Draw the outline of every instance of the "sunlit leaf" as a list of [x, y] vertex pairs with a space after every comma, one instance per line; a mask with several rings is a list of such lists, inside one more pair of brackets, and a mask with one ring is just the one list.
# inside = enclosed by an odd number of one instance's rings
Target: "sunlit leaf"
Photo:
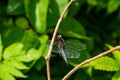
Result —
[[15, 80], [15, 78], [8, 72], [7, 71], [5, 68], [6, 67], [2, 64], [0, 64], [0, 80], [9, 80], [7, 79], [11, 80]]
[[10, 61], [13, 66], [18, 69], [30, 69], [26, 66], [24, 65], [26, 64], [21, 63], [23, 62], [18, 61], [15, 59], [11, 59], [11, 61]]
[[106, 57], [102, 57], [93, 61], [89, 63], [89, 65], [98, 70], [111, 71], [118, 71], [119, 70], [119, 66], [117, 62], [113, 59], [109, 57], [105, 56]]
[[15, 59], [17, 59], [18, 61], [29, 62], [33, 60], [36, 60], [40, 57], [39, 54], [38, 50], [36, 50], [32, 48], [27, 52], [28, 53], [15, 57]]
[[39, 40], [41, 44], [40, 48], [39, 49], [39, 54], [43, 54], [41, 55], [45, 56], [47, 52], [45, 51], [47, 51], [46, 44], [48, 40], [48, 36], [46, 35], [42, 35], [39, 39]]
[[9, 59], [18, 55], [19, 55], [22, 50], [23, 46], [21, 43], [15, 43], [11, 45], [6, 48], [3, 55], [4, 59]]
[[9, 62], [7, 62], [9, 61], [5, 62], [5, 69], [11, 74], [18, 77], [26, 78], [28, 76], [26, 76], [21, 72], [17, 69]]
[[[119, 64], [120, 66], [120, 51], [118, 50], [112, 52], [114, 57], [117, 61]], [[113, 48], [114, 47], [108, 44], [105, 45], [110, 49], [111, 49]]]

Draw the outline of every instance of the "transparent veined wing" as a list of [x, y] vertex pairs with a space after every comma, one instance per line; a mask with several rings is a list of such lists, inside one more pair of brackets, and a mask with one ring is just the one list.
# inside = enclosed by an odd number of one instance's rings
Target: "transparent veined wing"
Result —
[[[68, 63], [67, 58], [79, 58], [80, 56], [80, 52], [81, 50], [85, 50], [86, 48], [86, 44], [83, 43], [78, 40], [74, 39], [70, 39], [66, 41], [65, 42], [65, 46], [64, 47], [60, 45], [62, 45], [63, 44], [64, 46], [64, 43], [60, 44], [62, 42], [56, 41], [54, 42], [52, 52], [59, 53], [61, 54], [66, 63]], [[46, 44], [49, 46], [50, 45], [50, 41]]]
[[[56, 40], [53, 45], [53, 47], [52, 52], [56, 53], [60, 53], [60, 47], [59, 49], [58, 44]], [[50, 45], [50, 39], [47, 43], [47, 47], [51, 46]]]
[[83, 43], [78, 40], [74, 39], [68, 39], [70, 40], [66, 40], [65, 45], [65, 51], [67, 58], [79, 58], [80, 56], [80, 52], [81, 50], [85, 50], [86, 48], [86, 44]]
[[[68, 64], [68, 63], [67, 59], [66, 54], [63, 48], [62, 49], [58, 43], [58, 41], [55, 41], [53, 45], [53, 47], [52, 52], [56, 53], [60, 53], [67, 64]], [[50, 42], [50, 41], [48, 41], [47, 45], [49, 48]]]
[[[70, 39], [65, 41], [65, 46], [64, 53], [66, 54], [67, 58], [79, 58], [80, 56], [80, 52], [81, 50], [85, 50], [86, 48], [86, 44], [83, 43], [78, 40], [74, 39]], [[62, 51], [60, 47], [59, 46], [57, 41], [55, 41], [53, 47], [52, 52], [57, 53], [61, 53]], [[50, 45], [50, 41], [46, 44], [49, 46]]]
[[[60, 53], [64, 51], [64, 49], [61, 50], [61, 48], [58, 43], [57, 41], [54, 41], [52, 52], [56, 53]], [[47, 47], [51, 46], [50, 45], [50, 41], [47, 42]]]
[[53, 45], [53, 47], [52, 52], [56, 53], [60, 53], [61, 51], [57, 41], [55, 41]]

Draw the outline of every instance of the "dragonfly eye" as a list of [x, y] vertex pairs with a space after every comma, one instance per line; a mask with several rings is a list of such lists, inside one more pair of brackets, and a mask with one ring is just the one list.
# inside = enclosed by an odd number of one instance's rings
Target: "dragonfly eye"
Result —
[[60, 35], [58, 35], [58, 38], [62, 38], [62, 36]]

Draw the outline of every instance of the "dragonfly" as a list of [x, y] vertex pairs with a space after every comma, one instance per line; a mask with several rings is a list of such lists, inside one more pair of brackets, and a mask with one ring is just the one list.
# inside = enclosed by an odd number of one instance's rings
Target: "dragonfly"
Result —
[[83, 43], [78, 40], [74, 39], [70, 39], [66, 41], [64, 41], [64, 38], [63, 40], [62, 35], [57, 35], [54, 42], [52, 52], [56, 53], [60, 53], [62, 56], [66, 64], [67, 63], [68, 65], [68, 58], [79, 58], [80, 56], [80, 52], [81, 50], [85, 50], [86, 48], [86, 44]]

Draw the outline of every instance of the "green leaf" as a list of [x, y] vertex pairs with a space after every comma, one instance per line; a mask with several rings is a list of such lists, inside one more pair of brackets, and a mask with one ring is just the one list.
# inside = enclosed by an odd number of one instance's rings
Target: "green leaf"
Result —
[[64, 35], [69, 37], [73, 37], [81, 39], [90, 39], [84, 35], [86, 35], [86, 34], [85, 30], [82, 24], [81, 24], [73, 18], [71, 17], [66, 17], [62, 22], [58, 31], [60, 33]]
[[27, 18], [26, 20], [24, 17], [20, 17], [16, 19], [15, 22], [16, 26], [20, 27], [24, 29], [27, 29], [29, 25], [28, 24]]
[[12, 80], [16, 80], [14, 76], [13, 76], [9, 73], [8, 72], [4, 72], [4, 78], [3, 76], [2, 80], [9, 80], [7, 79]]
[[35, 67], [38, 71], [42, 70], [42, 69], [45, 65], [45, 60], [42, 56], [39, 60], [38, 59], [35, 65]]
[[11, 80], [15, 80], [15, 79], [11, 74], [7, 72], [4, 65], [2, 64], [0, 64], [0, 80], [9, 80], [7, 79]]
[[72, 16], [76, 15], [76, 14], [80, 8], [86, 1], [84, 0], [75, 0], [77, 1], [73, 2], [69, 8], [68, 15]]
[[[54, 27], [56, 24], [60, 15], [59, 8], [57, 3], [56, 0], [50, 0], [49, 3], [49, 5], [47, 17], [47, 27]], [[54, 5], [53, 6], [53, 4], [54, 4]], [[54, 16], [54, 17], [53, 18], [53, 16]]]
[[14, 58], [18, 60], [18, 61], [29, 62], [33, 60], [37, 60], [40, 56], [38, 51], [35, 49], [31, 48], [27, 53], [28, 54], [24, 54], [16, 57]]
[[[119, 64], [120, 66], [120, 51], [118, 50], [112, 52], [115, 59]], [[114, 47], [108, 44], [105, 45], [110, 49], [111, 49], [113, 48]]]
[[44, 33], [46, 29], [46, 22], [47, 12], [49, 0], [39, 0], [39, 1], [36, 5], [36, 10], [35, 11], [36, 15], [35, 13], [36, 20], [35, 25], [37, 27], [35, 27], [37, 31], [37, 32], [42, 33]]
[[[49, 5], [47, 17], [47, 26], [51, 28], [55, 26], [58, 20], [60, 15], [64, 9], [68, 2], [68, 0], [50, 0], [49, 3]], [[53, 6], [53, 4], [54, 4], [54, 5]], [[67, 12], [66, 13], [67, 15]], [[53, 16], [54, 16], [54, 17], [53, 18]]]
[[1, 34], [0, 35], [0, 62], [2, 59], [2, 51], [3, 47], [2, 43]]
[[21, 0], [16, 0], [18, 1], [14, 0], [9, 0], [7, 9], [7, 13], [13, 15], [17, 15], [24, 14], [25, 13], [23, 1]]
[[95, 6], [99, 3], [95, 0], [87, 0], [88, 3], [94, 6]]
[[109, 0], [87, 0], [88, 3], [93, 6], [99, 6], [96, 8], [100, 9], [98, 8], [105, 8]]
[[44, 33], [46, 29], [46, 24], [47, 20], [46, 22], [47, 14], [47, 12], [48, 8], [49, 0], [33, 0], [35, 1], [24, 0], [25, 4], [26, 13], [28, 14], [28, 18], [29, 18], [32, 24], [36, 30], [36, 31], [40, 33]]
[[30, 29], [31, 30], [26, 30], [26, 31], [23, 38], [22, 43], [24, 44], [24, 48], [25, 50], [29, 50], [31, 48], [39, 48], [40, 43], [39, 42], [37, 35], [34, 31]]
[[17, 77], [27, 78], [26, 77], [28, 76], [26, 76], [21, 72], [12, 65], [11, 62], [7, 61], [8, 62], [5, 62], [4, 66], [5, 64], [5, 69], [11, 74]]
[[112, 80], [120, 80], [120, 71], [118, 71], [113, 75]]
[[42, 35], [39, 39], [39, 40], [41, 44], [40, 48], [39, 49], [39, 54], [43, 54], [41, 55], [46, 56], [46, 52], [47, 54], [46, 50], [47, 52], [46, 44], [48, 40], [48, 36], [46, 35]]
[[15, 43], [9, 46], [4, 50], [4, 54], [3, 55], [4, 59], [9, 59], [18, 55], [19, 55], [22, 50], [23, 46], [21, 43]]
[[25, 11], [28, 17], [28, 18], [34, 27], [35, 27], [35, 20], [36, 22], [35, 14], [35, 10], [37, 1], [40, 1], [38, 0], [31, 1], [29, 0], [24, 0]]
[[105, 56], [106, 57], [102, 57], [89, 63], [89, 65], [98, 70], [111, 71], [118, 71], [119, 70], [119, 66], [117, 62], [113, 59], [109, 57]]
[[58, 5], [59, 10], [59, 14], [61, 14], [63, 11], [69, 0], [56, 0], [56, 1]]
[[120, 5], [120, 1], [118, 0], [109, 0], [109, 2], [107, 8], [107, 12], [110, 14], [117, 10], [118, 9]]
[[15, 68], [23, 70], [24, 69], [30, 69], [22, 63], [23, 62], [18, 61], [15, 59], [11, 59], [11, 61], [10, 61]]
[[21, 40], [23, 37], [24, 33], [23, 29], [22, 29], [19, 27], [20, 28], [16, 27], [18, 28], [14, 27], [15, 28], [9, 27], [11, 28], [6, 31], [5, 32], [3, 36], [3, 42], [4, 48], [5, 48], [13, 43], [20, 41], [21, 41]]

